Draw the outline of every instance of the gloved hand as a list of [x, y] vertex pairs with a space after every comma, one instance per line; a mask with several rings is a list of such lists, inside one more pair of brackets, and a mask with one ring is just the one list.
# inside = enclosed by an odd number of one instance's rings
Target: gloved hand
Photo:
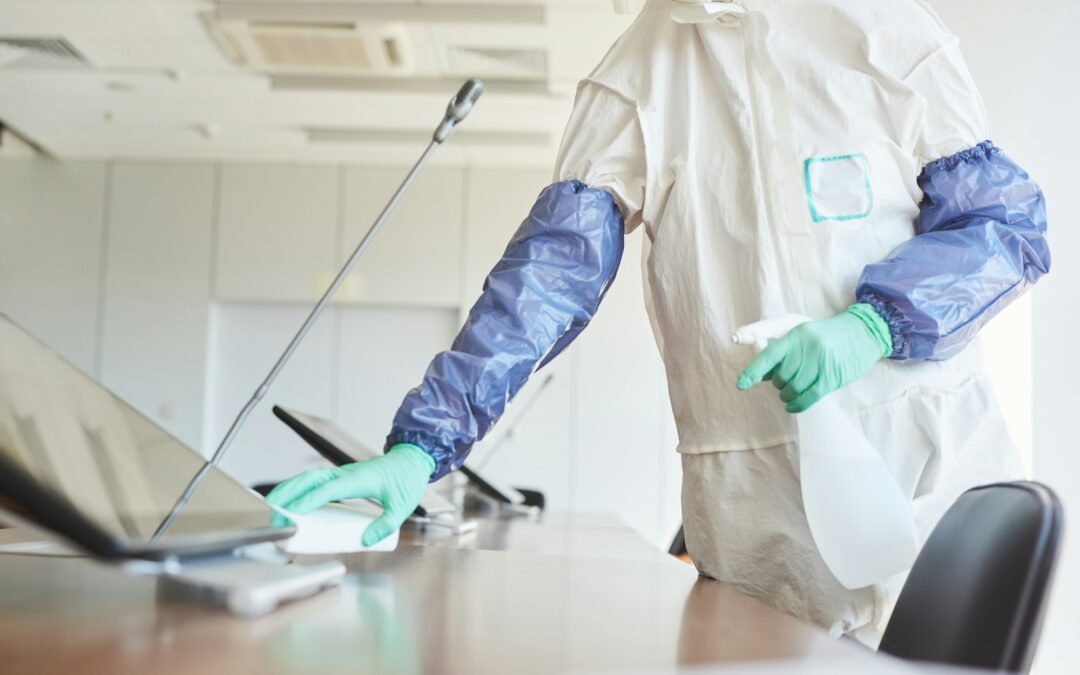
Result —
[[871, 305], [857, 303], [838, 316], [829, 319], [809, 322], [798, 326], [783, 337], [769, 344], [740, 375], [737, 385], [740, 390], [746, 390], [766, 379], [771, 379], [788, 411], [794, 414], [805, 411], [826, 395], [864, 376], [874, 364], [893, 353], [892, 340], [888, 324]]
[[392, 447], [384, 456], [339, 467], [307, 471], [280, 484], [267, 495], [266, 502], [302, 516], [332, 501], [358, 498], [375, 499], [383, 506], [384, 512], [363, 533], [362, 542], [363, 546], [372, 546], [396, 531], [415, 510], [436, 466], [432, 457], [415, 445], [399, 444]]

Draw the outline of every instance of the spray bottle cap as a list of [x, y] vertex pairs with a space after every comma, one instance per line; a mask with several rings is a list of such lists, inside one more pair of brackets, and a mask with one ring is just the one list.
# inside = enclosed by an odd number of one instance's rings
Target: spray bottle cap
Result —
[[764, 320], [741, 327], [732, 336], [732, 341], [739, 345], [753, 346], [757, 352], [764, 350], [770, 341], [781, 338], [798, 325], [811, 321], [808, 317], [796, 314], [789, 314], [778, 317]]

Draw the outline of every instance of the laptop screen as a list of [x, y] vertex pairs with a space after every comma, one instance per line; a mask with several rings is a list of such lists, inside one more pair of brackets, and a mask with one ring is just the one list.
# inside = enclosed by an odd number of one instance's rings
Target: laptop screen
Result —
[[[203, 458], [0, 314], [0, 456], [32, 478], [35, 484], [63, 500], [115, 540], [128, 542], [133, 547], [149, 542], [192, 478], [204, 463]], [[268, 528], [271, 512], [262, 500], [216, 469], [207, 476], [184, 511], [169, 528], [159, 544], [167, 547], [170, 540], [200, 535], [224, 535]], [[35, 521], [40, 517], [0, 493], [0, 508]]]

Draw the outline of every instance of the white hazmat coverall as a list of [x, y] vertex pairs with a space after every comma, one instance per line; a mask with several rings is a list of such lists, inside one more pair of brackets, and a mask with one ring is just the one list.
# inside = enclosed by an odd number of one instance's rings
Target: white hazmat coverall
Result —
[[[917, 179], [929, 163], [970, 151], [988, 137], [986, 114], [953, 36], [919, 0], [750, 0], [692, 5], [653, 0], [580, 88], [558, 161], [556, 180], [574, 179], [614, 194], [630, 230], [642, 224], [645, 231], [646, 302], [666, 368], [683, 461], [683, 513], [687, 547], [698, 570], [806, 620], [878, 643], [902, 579], [852, 591], [835, 581], [813, 545], [801, 503], [796, 424], [767, 386], [740, 393], [733, 384], [753, 355], [729, 340], [735, 328], [792, 312], [821, 319], [841, 312], [852, 302], [863, 270], [913, 238], [923, 196]], [[862, 428], [912, 499], [922, 542], [958, 495], [976, 485], [1023, 478], [1023, 470], [985, 374], [977, 338], [946, 360], [888, 360], [835, 396], [859, 414]]]

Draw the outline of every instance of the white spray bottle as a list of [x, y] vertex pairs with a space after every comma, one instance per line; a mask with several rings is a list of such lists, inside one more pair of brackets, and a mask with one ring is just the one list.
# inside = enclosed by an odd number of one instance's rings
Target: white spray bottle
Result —
[[[850, 414], [828, 395], [807, 411], [795, 416], [798, 424], [802, 497], [812, 536], [825, 563], [839, 582], [847, 589], [863, 588], [911, 568], [918, 553], [918, 542], [910, 502], [881, 456], [870, 444]], [[759, 353], [771, 341], [810, 319], [796, 315], [789, 315], [759, 322], [739, 329], [733, 336], [734, 343], [753, 346]]]

